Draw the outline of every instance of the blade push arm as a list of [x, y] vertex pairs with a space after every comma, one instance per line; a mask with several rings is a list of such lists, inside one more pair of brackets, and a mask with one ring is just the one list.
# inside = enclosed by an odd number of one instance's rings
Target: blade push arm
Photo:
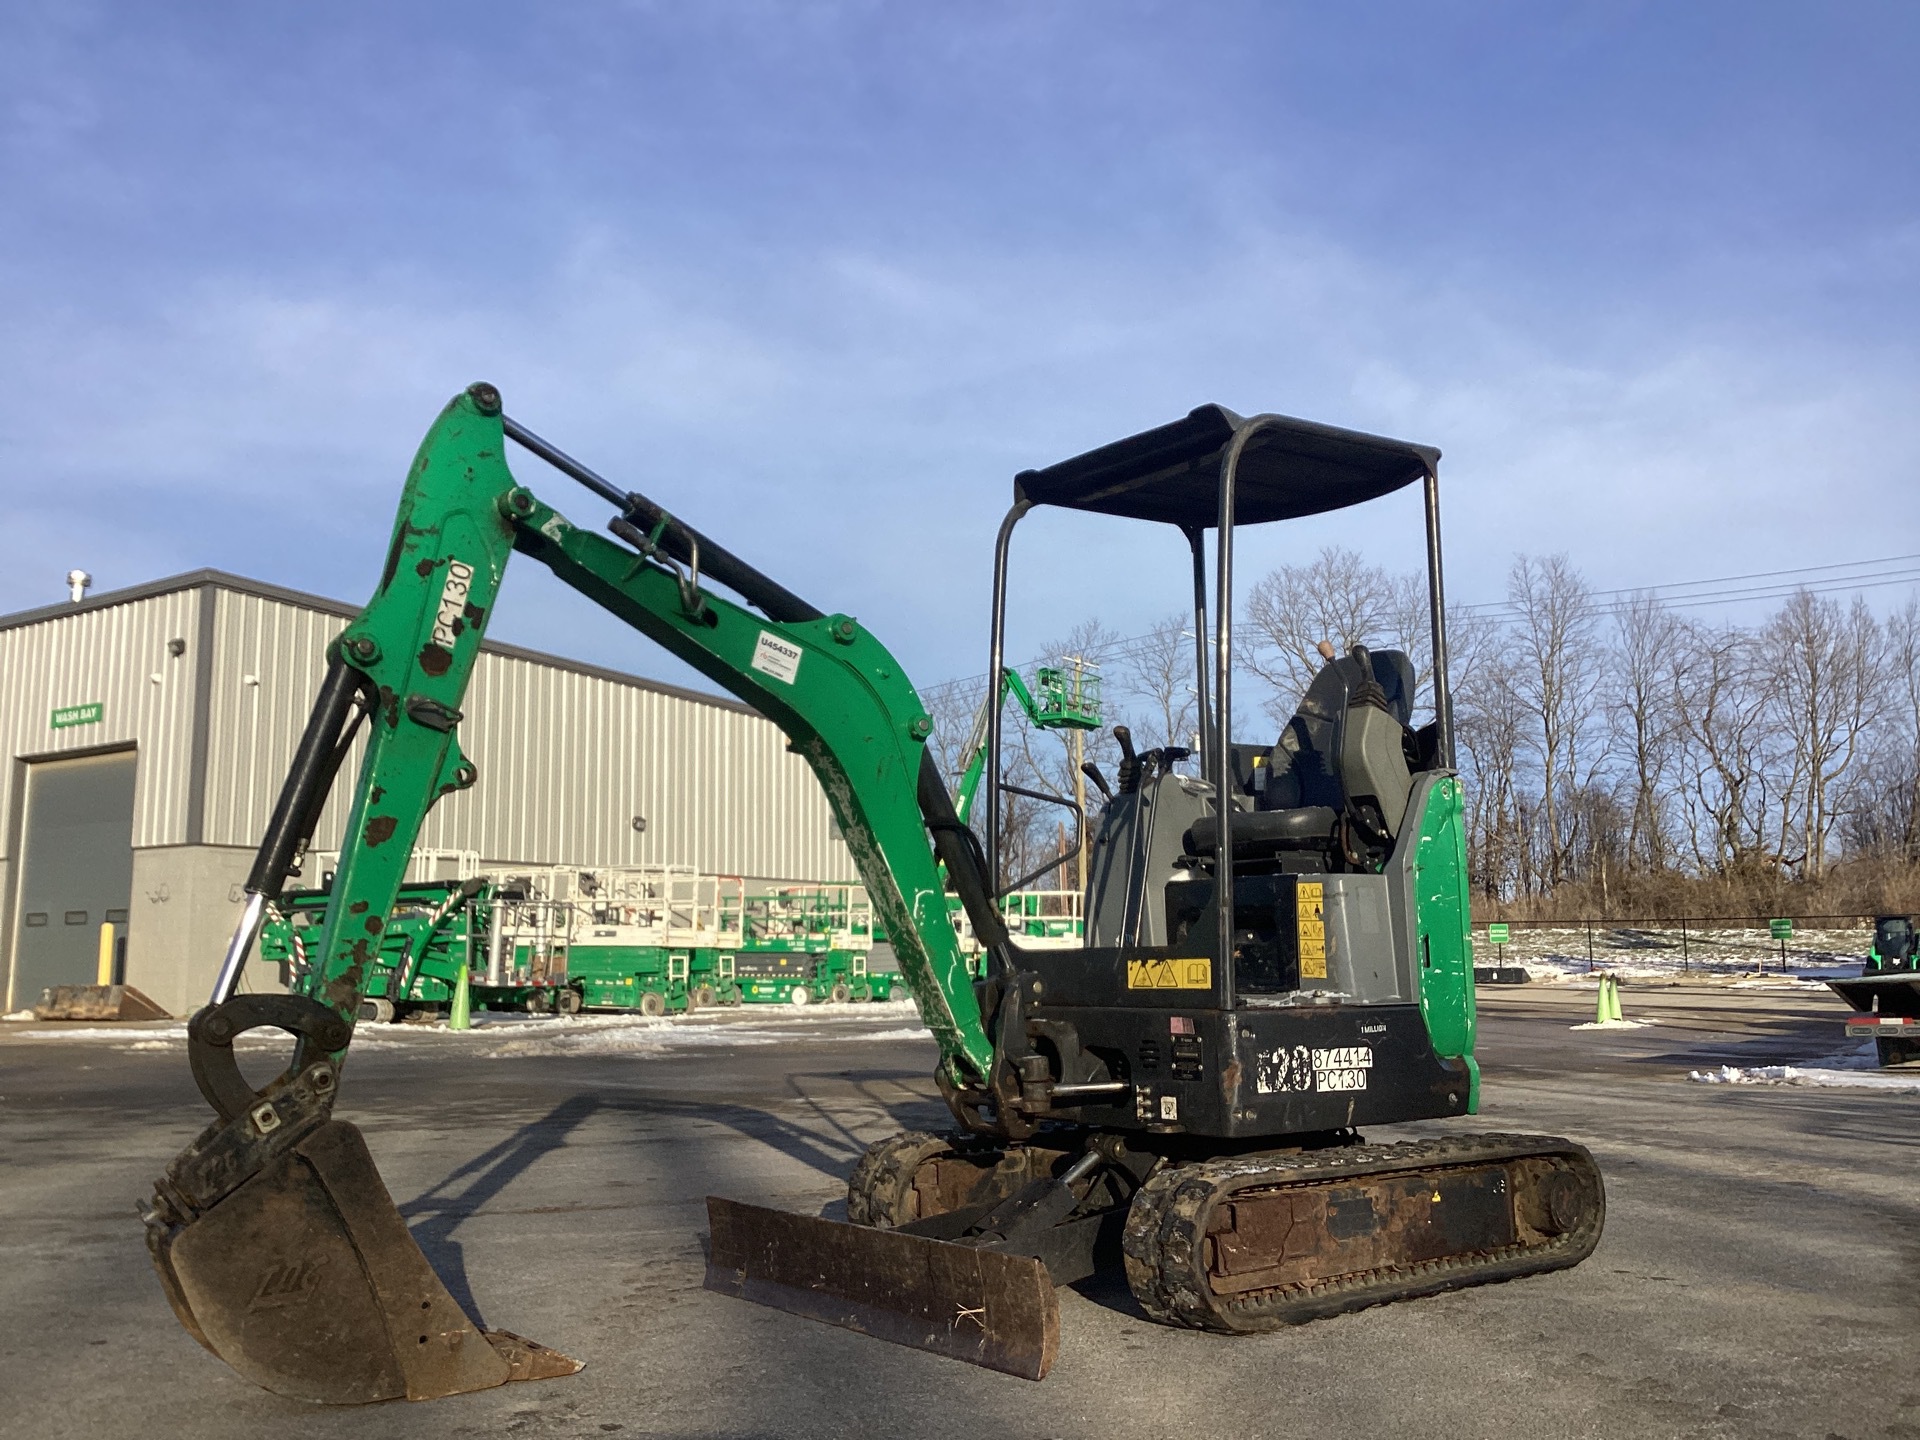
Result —
[[[991, 1073], [993, 1052], [944, 898], [940, 861], [959, 871], [979, 868], [925, 747], [932, 724], [897, 660], [850, 616], [823, 615], [709, 543], [706, 569], [769, 610], [766, 617], [701, 588], [701, 538], [641, 499], [594, 485], [626, 503], [612, 527], [627, 546], [576, 526], [515, 481], [502, 454], [508, 429], [492, 386], [476, 386], [451, 401], [428, 433], [409, 472], [379, 588], [370, 604], [334, 644], [329, 657], [366, 699], [370, 732], [306, 992], [352, 1026], [415, 840], [433, 803], [476, 778], [457, 740], [460, 710], [510, 551], [519, 550], [774, 721], [818, 776], [876, 908], [883, 915], [911, 992], [942, 1049], [949, 1080], [978, 1088]], [[977, 933], [994, 945], [1005, 937], [982, 892], [977, 906], [963, 878]], [[259, 894], [276, 895], [286, 866], [263, 848]], [[284, 811], [317, 816], [315, 794], [295, 794], [297, 774], [281, 798]], [[572, 464], [535, 437], [525, 437], [543, 458]]]

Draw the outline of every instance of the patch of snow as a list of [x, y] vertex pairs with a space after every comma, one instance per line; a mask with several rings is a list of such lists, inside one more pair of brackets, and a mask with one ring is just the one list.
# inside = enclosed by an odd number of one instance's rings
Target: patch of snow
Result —
[[31, 1009], [23, 1009], [0, 1016], [0, 1020], [12, 1022], [32, 1021], [37, 1018], [35, 1012]]
[[[716, 1007], [689, 1014], [652, 1018], [632, 1013], [593, 1014], [574, 1017], [491, 1014], [476, 1015], [471, 1030], [451, 1031], [443, 1020], [430, 1024], [360, 1024], [355, 1028], [355, 1050], [399, 1051], [447, 1048], [491, 1058], [533, 1054], [658, 1055], [678, 1049], [768, 1045], [820, 1039], [893, 1041], [928, 1037], [912, 1001], [813, 1005]], [[106, 1042], [128, 1052], [184, 1049], [187, 1031], [186, 1022], [115, 1027], [51, 1027], [22, 1033], [41, 1040]], [[235, 1047], [242, 1050], [286, 1048], [288, 1037], [267, 1027], [240, 1036]]]
[[1710, 1084], [1765, 1085], [1795, 1085], [1824, 1088], [1852, 1088], [1920, 1092], [1920, 1070], [1879, 1069], [1876, 1046], [1870, 1039], [1858, 1046], [1797, 1065], [1781, 1065], [1750, 1067], [1722, 1066], [1712, 1070], [1690, 1072], [1689, 1080]]
[[1716, 1070], [1691, 1072], [1689, 1078], [1694, 1081], [1711, 1084], [1772, 1085], [1859, 1089], [1920, 1093], [1920, 1072], [1838, 1070], [1793, 1066], [1773, 1066], [1742, 1068], [1723, 1066]]
[[1788, 944], [1783, 967], [1780, 946], [1764, 929], [1737, 927], [1687, 930], [1684, 946], [1680, 929], [1596, 925], [1590, 937], [1585, 926], [1514, 926], [1512, 944], [1494, 948], [1479, 933], [1474, 940], [1475, 961], [1479, 964], [1522, 965], [1536, 983], [1593, 983], [1601, 972], [1630, 978], [1704, 980], [1755, 987], [1824, 988], [1825, 979], [1857, 976], [1873, 939], [1870, 929], [1801, 929]]
[[1637, 1020], [1623, 1019], [1600, 1022], [1587, 1022], [1570, 1026], [1569, 1029], [1579, 1031], [1633, 1029], [1650, 1027], [1654, 1022]]

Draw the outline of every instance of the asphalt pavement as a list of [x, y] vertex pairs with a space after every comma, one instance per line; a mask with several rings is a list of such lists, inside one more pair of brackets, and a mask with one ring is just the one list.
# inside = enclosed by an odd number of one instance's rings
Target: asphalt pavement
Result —
[[1623, 992], [1636, 1030], [1577, 1030], [1593, 994], [1545, 986], [1481, 992], [1485, 1106], [1475, 1119], [1369, 1132], [1369, 1138], [1475, 1128], [1566, 1134], [1591, 1146], [1607, 1178], [1609, 1221], [1597, 1253], [1576, 1270], [1384, 1307], [1275, 1334], [1235, 1339], [1170, 1330], [1145, 1321], [1117, 1275], [1062, 1292], [1062, 1352], [1050, 1378], [1030, 1384], [704, 1292], [704, 1197], [712, 1192], [812, 1213], [835, 1213], [863, 1145], [901, 1127], [941, 1127], [930, 1041], [845, 1012], [786, 1029], [780, 1043], [708, 1043], [639, 1054], [485, 1053], [453, 1045], [374, 1047], [350, 1061], [339, 1113], [358, 1122], [428, 1258], [485, 1324], [538, 1338], [588, 1362], [582, 1374], [427, 1403], [316, 1411], [259, 1391], [193, 1344], [160, 1296], [134, 1211], [154, 1176], [206, 1119], [177, 1041], [73, 1038], [0, 1027], [0, 1434], [7, 1437], [530, 1436], [1355, 1437], [1920, 1437], [1920, 1386], [1911, 1362], [1920, 1310], [1920, 1095], [1690, 1083], [1689, 1069], [1813, 1060], [1842, 1048], [1839, 1004], [1818, 994], [1675, 987]]

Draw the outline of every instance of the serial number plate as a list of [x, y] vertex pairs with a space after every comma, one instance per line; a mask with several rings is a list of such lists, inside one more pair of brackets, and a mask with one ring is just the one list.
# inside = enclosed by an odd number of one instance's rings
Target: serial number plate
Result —
[[1314, 1069], [1368, 1069], [1373, 1065], [1373, 1052], [1370, 1046], [1359, 1045], [1349, 1047], [1315, 1048], [1312, 1053]]

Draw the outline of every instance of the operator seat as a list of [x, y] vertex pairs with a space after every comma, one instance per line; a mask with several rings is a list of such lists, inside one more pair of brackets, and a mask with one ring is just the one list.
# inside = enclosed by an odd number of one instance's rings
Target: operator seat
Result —
[[[1315, 677], [1269, 755], [1264, 789], [1254, 788], [1255, 810], [1231, 812], [1235, 855], [1249, 859], [1272, 858], [1288, 850], [1354, 861], [1357, 850], [1388, 850], [1403, 819], [1413, 780], [1405, 744], [1412, 708], [1413, 666], [1402, 651], [1370, 652], [1356, 645], [1351, 654], [1328, 662]], [[1211, 815], [1193, 823], [1184, 839], [1188, 854], [1210, 858], [1218, 850], [1218, 816]]]

